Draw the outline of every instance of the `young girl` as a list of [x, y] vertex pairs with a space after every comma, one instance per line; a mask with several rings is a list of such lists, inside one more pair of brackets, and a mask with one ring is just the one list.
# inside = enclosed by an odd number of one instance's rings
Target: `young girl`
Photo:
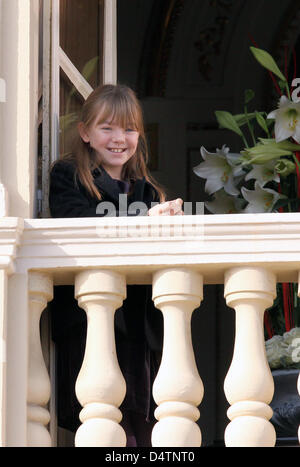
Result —
[[[164, 191], [148, 172], [147, 165], [148, 154], [141, 107], [133, 91], [128, 87], [121, 85], [104, 85], [94, 90], [84, 104], [72, 153], [57, 161], [51, 170], [49, 204], [52, 217], [97, 217], [106, 215], [106, 211], [101, 209], [101, 202], [111, 202], [116, 216], [133, 215], [129, 212], [124, 213], [119, 204], [119, 195], [126, 193], [129, 207], [132, 202], [141, 201], [147, 206], [143, 215], [182, 215], [182, 199], [166, 201]], [[122, 424], [126, 432], [128, 446], [151, 446], [151, 432], [154, 422], [153, 412], [152, 385], [158, 369], [162, 342], [162, 320], [161, 313], [155, 309], [151, 297], [151, 286], [128, 286], [126, 299], [120, 309], [116, 311], [115, 325], [117, 353], [120, 367], [126, 381], [127, 391], [125, 399], [120, 408], [123, 414]], [[85, 313], [79, 309], [74, 297], [74, 287], [55, 287], [54, 298], [51, 304], [52, 326], [53, 338], [56, 342], [58, 357], [58, 421], [60, 426], [75, 431], [79, 425], [78, 414], [80, 410], [74, 391], [75, 381], [81, 365], [83, 357], [86, 327]]]

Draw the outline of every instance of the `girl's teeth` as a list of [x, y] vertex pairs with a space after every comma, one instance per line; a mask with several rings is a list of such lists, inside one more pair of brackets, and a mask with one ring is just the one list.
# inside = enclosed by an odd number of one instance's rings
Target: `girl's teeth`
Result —
[[123, 152], [123, 149], [110, 149], [111, 153], [112, 152], [120, 153]]

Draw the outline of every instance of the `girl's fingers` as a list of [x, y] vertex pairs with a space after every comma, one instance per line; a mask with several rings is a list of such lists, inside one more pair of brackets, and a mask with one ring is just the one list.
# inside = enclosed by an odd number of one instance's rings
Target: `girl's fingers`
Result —
[[183, 201], [182, 199], [178, 198], [179, 199], [164, 202], [160, 204], [155, 206], [148, 211], [148, 215], [165, 215], [163, 216], [169, 215], [173, 216], [174, 215], [183, 215], [182, 207]]

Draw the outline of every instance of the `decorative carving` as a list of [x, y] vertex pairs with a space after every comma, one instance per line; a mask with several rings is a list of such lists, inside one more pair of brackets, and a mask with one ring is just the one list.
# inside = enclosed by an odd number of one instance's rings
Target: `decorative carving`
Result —
[[209, 6], [215, 9], [214, 14], [211, 10], [211, 16], [214, 16], [210, 24], [200, 31], [199, 38], [194, 44], [196, 48], [200, 53], [198, 60], [199, 71], [206, 81], [210, 81], [214, 70], [213, 61], [215, 57], [221, 55], [221, 49], [224, 42], [224, 35], [232, 15], [234, 0], [209, 0]]
[[153, 6], [150, 23], [145, 35], [145, 40], [141, 62], [139, 69], [139, 73], [137, 89], [140, 97], [147, 96], [164, 96], [165, 92], [167, 73], [170, 55], [172, 48], [175, 30], [184, 6], [184, 0], [166, 0], [163, 2], [155, 0]]
[[[294, 72], [294, 66], [293, 49], [298, 57], [298, 76], [300, 76], [300, 61], [299, 57], [300, 51], [299, 35], [300, 19], [300, 0], [292, 0], [286, 8], [286, 13], [283, 17], [283, 19], [276, 35], [276, 40], [271, 50], [271, 53], [279, 67], [284, 73], [289, 73], [289, 81], [292, 80]], [[271, 97], [269, 92], [265, 95], [270, 96], [267, 105], [271, 108], [277, 104], [279, 97], [275, 89], [272, 87], [273, 91]], [[266, 80], [269, 88], [269, 78], [267, 75]], [[263, 45], [258, 45], [263, 49]]]

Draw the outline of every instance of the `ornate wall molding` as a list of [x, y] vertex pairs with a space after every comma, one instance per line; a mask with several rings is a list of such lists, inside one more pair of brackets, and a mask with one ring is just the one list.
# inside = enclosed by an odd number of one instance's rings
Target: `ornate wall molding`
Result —
[[162, 97], [165, 93], [168, 66], [176, 28], [184, 7], [184, 0], [166, 0], [162, 2], [159, 0], [154, 0], [151, 14], [151, 18], [145, 36], [145, 40], [138, 73], [138, 77], [137, 90], [140, 97], [151, 96], [157, 96]]
[[[271, 52], [271, 53], [280, 68], [284, 73], [287, 68], [290, 78], [292, 79], [294, 71], [294, 65], [293, 50], [296, 52], [298, 65], [297, 77], [300, 77], [300, 40], [299, 42], [300, 34], [300, 0], [293, 0], [287, 9], [277, 33]], [[279, 97], [274, 88], [270, 98], [270, 108], [277, 103]]]
[[222, 46], [224, 43], [224, 38], [233, 14], [234, 0], [209, 0], [209, 5], [211, 14], [210, 16], [210, 20], [206, 27], [201, 30], [199, 34], [199, 39], [193, 44], [199, 53], [198, 64], [198, 68], [200, 73], [205, 80], [209, 81], [211, 80], [214, 69], [213, 63], [216, 57], [220, 57], [222, 50]]

